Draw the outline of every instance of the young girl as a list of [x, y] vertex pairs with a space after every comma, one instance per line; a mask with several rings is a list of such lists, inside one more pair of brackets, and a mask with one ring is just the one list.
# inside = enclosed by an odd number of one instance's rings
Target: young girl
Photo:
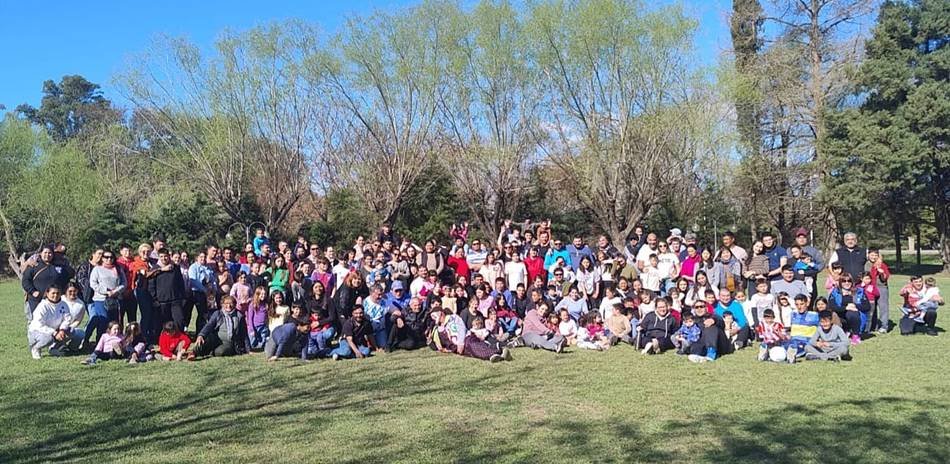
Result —
[[194, 353], [188, 350], [191, 344], [191, 340], [185, 333], [181, 331], [173, 321], [167, 321], [159, 338], [159, 352], [156, 358], [166, 361], [181, 361], [183, 357], [189, 360], [194, 360], [195, 356]]
[[99, 340], [93, 352], [88, 358], [81, 363], [85, 365], [95, 365], [99, 360], [124, 359], [124, 338], [121, 332], [121, 325], [117, 322], [113, 321], [108, 324], [106, 331]]
[[[510, 334], [514, 334], [518, 325], [519, 319], [514, 310], [508, 306], [507, 301], [503, 295], [499, 294], [495, 299], [495, 309], [497, 316], [498, 322], [502, 327], [504, 332]], [[489, 313], [492, 311], [490, 308]]]
[[559, 315], [559, 320], [558, 333], [565, 338], [567, 345], [572, 346], [576, 345], [578, 328], [577, 323], [571, 318], [567, 309], [561, 309]]
[[248, 335], [251, 341], [251, 345], [253, 349], [257, 349], [262, 348], [270, 333], [268, 325], [268, 318], [269, 310], [267, 298], [267, 289], [262, 286], [255, 289], [247, 308], [246, 315], [246, 322]]
[[269, 285], [271, 293], [278, 292], [282, 294], [287, 291], [290, 275], [285, 260], [282, 256], [279, 255], [273, 259], [273, 266], [268, 271], [270, 278]]
[[605, 319], [612, 315], [612, 309], [615, 304], [622, 304], [622, 299], [617, 294], [615, 289], [611, 286], [608, 286], [604, 288], [605, 295], [599, 306], [599, 311], [602, 317]]
[[290, 308], [284, 303], [284, 296], [282, 292], [276, 291], [271, 296], [267, 311], [267, 324], [270, 334], [275, 329], [284, 323], [285, 316], [290, 312]]
[[794, 310], [791, 301], [792, 299], [784, 292], [779, 292], [775, 306], [775, 312], [779, 318], [779, 322], [785, 327], [790, 327], [791, 323], [791, 316]]
[[651, 312], [655, 311], [655, 304], [652, 300], [653, 292], [647, 289], [643, 289], [640, 294], [640, 302], [638, 306], [638, 310], [641, 316], [644, 317]]
[[599, 341], [596, 337], [591, 334], [589, 328], [592, 324], [588, 320], [600, 316], [596, 313], [590, 313], [580, 318], [580, 326], [577, 331], [576, 345], [578, 348], [602, 351], [609, 347], [609, 341], [603, 339]]
[[68, 307], [71, 318], [71, 322], [69, 323], [71, 339], [66, 348], [73, 351], [77, 351], [81, 350], [81, 343], [85, 335], [84, 331], [80, 327], [86, 313], [86, 305], [79, 296], [82, 291], [76, 283], [70, 282], [67, 286], [64, 294], [62, 300]]
[[138, 322], [132, 321], [126, 327], [124, 333], [124, 353], [130, 364], [152, 360], [152, 354], [147, 348], [147, 344], [145, 338], [142, 334], [140, 326]]
[[247, 275], [245, 272], [241, 272], [237, 277], [237, 281], [231, 288], [230, 295], [236, 299], [237, 303], [237, 310], [242, 314], [246, 314], [252, 298], [252, 289], [247, 283]]
[[826, 279], [825, 287], [826, 291], [830, 293], [834, 288], [836, 288], [841, 277], [842, 271], [842, 266], [837, 261], [830, 266], [828, 275]]

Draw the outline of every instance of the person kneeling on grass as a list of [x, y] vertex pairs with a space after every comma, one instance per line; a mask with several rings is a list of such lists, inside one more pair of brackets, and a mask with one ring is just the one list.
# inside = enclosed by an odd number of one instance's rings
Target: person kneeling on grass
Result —
[[293, 319], [278, 327], [274, 330], [264, 347], [264, 354], [268, 361], [276, 361], [280, 357], [299, 356], [302, 360], [307, 360], [308, 356], [307, 344], [305, 340], [310, 329], [310, 322], [304, 319]]
[[159, 348], [158, 359], [166, 361], [180, 361], [184, 358], [190, 360], [194, 360], [194, 353], [188, 350], [191, 345], [191, 341], [187, 334], [181, 331], [178, 326], [174, 321], [168, 321], [163, 325], [163, 330], [159, 337]]
[[236, 300], [228, 294], [221, 298], [220, 309], [213, 313], [197, 337], [195, 343], [195, 353], [199, 356], [211, 355], [216, 356], [228, 356], [246, 354], [250, 351], [250, 344], [248, 339], [246, 323], [243, 316], [236, 309]]
[[784, 362], [787, 357], [788, 342], [789, 338], [784, 326], [779, 322], [775, 322], [775, 311], [770, 308], [763, 310], [762, 319], [756, 327], [756, 332], [758, 337], [761, 342], [759, 347], [758, 360], [765, 361]]
[[847, 357], [850, 344], [849, 338], [842, 328], [833, 324], [830, 312], [826, 311], [819, 314], [819, 328], [805, 347], [806, 355], [806, 360], [826, 360], [839, 361], [843, 358]]
[[69, 342], [71, 329], [72, 317], [69, 306], [61, 300], [60, 289], [55, 286], [51, 286], [45, 290], [45, 298], [37, 304], [32, 314], [32, 318], [28, 330], [29, 346], [33, 359], [40, 359], [42, 349], [48, 348], [51, 355], [57, 356], [62, 355], [60, 348], [65, 346]]
[[99, 361], [119, 359], [124, 359], [125, 355], [124, 351], [125, 347], [125, 338], [122, 333], [120, 323], [113, 321], [107, 324], [106, 332], [99, 340], [92, 354], [86, 359], [81, 362], [85, 365], [94, 365]]
[[354, 358], [361, 359], [370, 356], [371, 351], [379, 351], [379, 349], [375, 344], [375, 332], [373, 326], [364, 314], [363, 306], [359, 305], [352, 309], [351, 317], [344, 322], [342, 328], [342, 336], [338, 347], [334, 349], [330, 352], [330, 357], [334, 360], [338, 360], [342, 358]]
[[669, 303], [665, 297], [659, 297], [655, 303], [655, 310], [645, 315], [637, 328], [640, 332], [640, 347], [643, 354], [658, 354], [667, 349], [674, 348], [671, 338], [678, 328], [675, 320], [669, 312]]
[[927, 335], [937, 336], [936, 325], [937, 311], [939, 306], [945, 304], [936, 285], [936, 280], [931, 277], [925, 280], [920, 276], [913, 276], [910, 280], [900, 291], [900, 296], [905, 300], [901, 309], [904, 315], [899, 323], [901, 335], [910, 335], [916, 332], [921, 328], [925, 329]]

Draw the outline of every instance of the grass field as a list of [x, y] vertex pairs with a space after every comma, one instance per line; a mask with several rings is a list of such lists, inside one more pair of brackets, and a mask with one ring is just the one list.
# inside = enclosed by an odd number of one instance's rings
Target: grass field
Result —
[[[950, 380], [945, 368], [950, 356], [950, 335], [902, 337], [894, 333], [874, 338], [851, 350], [855, 361], [843, 363], [807, 362], [791, 366], [756, 362], [754, 349], [697, 366], [671, 353], [647, 358], [624, 346], [605, 353], [572, 352], [560, 355], [526, 349], [515, 350], [515, 361], [496, 365], [427, 351], [399, 352], [362, 361], [264, 362], [260, 354], [234, 359], [212, 359], [194, 363], [128, 365], [110, 361], [91, 368], [80, 366], [78, 357], [32, 361], [26, 348], [20, 292], [14, 282], [0, 283], [0, 462], [336, 462], [817, 462], [844, 463], [947, 462], [950, 457]], [[950, 290], [950, 278], [941, 277], [942, 288]], [[896, 276], [893, 286], [903, 284], [907, 277]], [[948, 324], [946, 314], [937, 324]]]

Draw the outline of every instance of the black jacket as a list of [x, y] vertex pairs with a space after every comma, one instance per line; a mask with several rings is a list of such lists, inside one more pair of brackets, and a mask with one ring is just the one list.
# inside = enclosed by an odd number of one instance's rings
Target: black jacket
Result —
[[676, 332], [678, 325], [672, 315], [668, 314], [666, 318], [661, 321], [655, 312], [651, 312], [644, 317], [640, 323], [640, 327], [642, 327], [642, 334], [647, 340], [655, 338], [658, 339], [669, 339]]
[[69, 281], [74, 275], [73, 269], [67, 264], [46, 263], [39, 261], [34, 265], [27, 268], [23, 273], [21, 283], [23, 289], [31, 300], [35, 298], [31, 295], [34, 291], [38, 291], [41, 295], [37, 299], [41, 297], [50, 286], [57, 286], [63, 293]]
[[158, 270], [148, 281], [148, 290], [155, 302], [160, 303], [169, 303], [183, 301], [185, 297], [185, 289], [184, 280], [179, 268], [175, 265], [169, 270]]
[[236, 310], [231, 312], [230, 315], [225, 315], [223, 311], [217, 309], [210, 317], [208, 321], [198, 335], [206, 339], [212, 336], [217, 337], [218, 330], [222, 325], [226, 323], [225, 318], [229, 316], [233, 318], [232, 346], [237, 354], [245, 354], [250, 352], [250, 343], [247, 334], [247, 330], [245, 318]]

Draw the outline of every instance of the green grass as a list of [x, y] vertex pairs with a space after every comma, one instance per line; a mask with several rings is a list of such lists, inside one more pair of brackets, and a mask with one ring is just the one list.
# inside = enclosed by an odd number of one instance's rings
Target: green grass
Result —
[[672, 354], [645, 358], [626, 346], [605, 353], [574, 352], [561, 355], [524, 349], [515, 350], [515, 362], [496, 365], [427, 351], [403, 352], [357, 361], [265, 364], [260, 355], [189, 363], [129, 365], [109, 361], [93, 368], [81, 367], [77, 358], [31, 360], [26, 348], [19, 289], [11, 282], [0, 284], [0, 377], [0, 462], [334, 462], [832, 462], [946, 462], [950, 452], [950, 381], [945, 368], [950, 350], [950, 335], [901, 337], [895, 333], [874, 338], [853, 349], [854, 361], [840, 364], [811, 362], [791, 366], [756, 362], [751, 349], [710, 364], [694, 365]]

